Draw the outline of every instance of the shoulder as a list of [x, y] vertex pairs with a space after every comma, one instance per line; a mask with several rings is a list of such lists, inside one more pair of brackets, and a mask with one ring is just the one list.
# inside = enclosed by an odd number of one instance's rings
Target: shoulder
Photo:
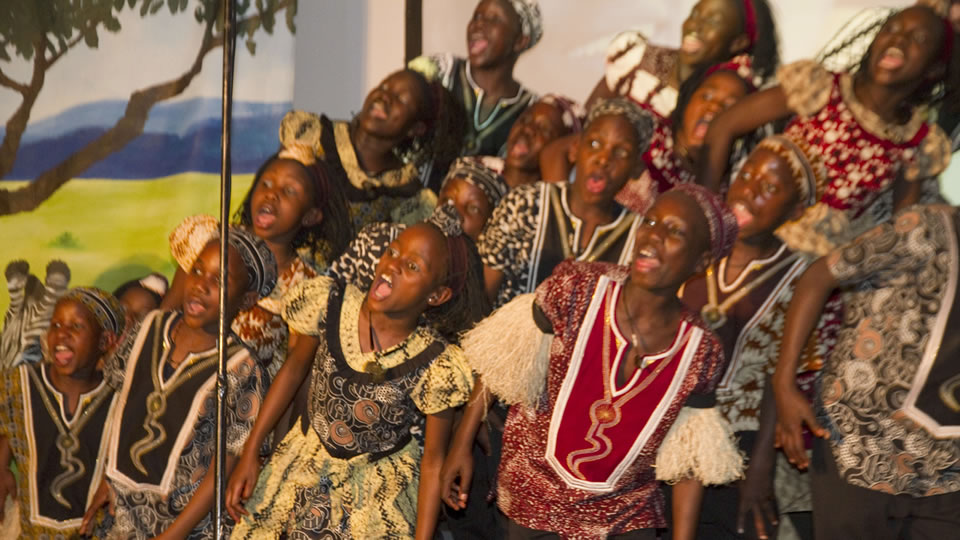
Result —
[[606, 277], [613, 281], [623, 281], [628, 273], [626, 268], [611, 263], [565, 260], [556, 266], [550, 276], [539, 285], [535, 291], [537, 302], [547, 313], [549, 306], [558, 306], [590, 296], [596, 288], [602, 278]]
[[628, 30], [621, 32], [615, 36], [608, 46], [606, 52], [607, 62], [617, 62], [626, 56], [635, 57], [638, 63], [650, 46], [648, 38], [644, 34], [639, 31], [633, 30]]
[[283, 297], [281, 314], [283, 319], [294, 332], [305, 335], [316, 335], [320, 324], [325, 317], [329, 295], [336, 282], [333, 278], [325, 276], [319, 276], [314, 278], [304, 280], [292, 286]]
[[787, 99], [788, 106], [795, 112], [804, 116], [809, 116], [815, 113], [827, 105], [837, 76], [818, 63], [812, 60], [800, 60], [780, 67], [777, 71], [777, 79]]
[[926, 133], [915, 150], [912, 159], [909, 159], [904, 170], [904, 175], [907, 180], [912, 181], [935, 177], [943, 172], [949, 165], [951, 158], [952, 148], [950, 139], [937, 124], [930, 123]]

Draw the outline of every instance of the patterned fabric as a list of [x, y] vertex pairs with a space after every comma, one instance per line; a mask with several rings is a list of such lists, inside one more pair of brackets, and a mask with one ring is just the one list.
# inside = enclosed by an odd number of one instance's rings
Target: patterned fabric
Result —
[[634, 212], [642, 215], [651, 206], [658, 195], [679, 184], [695, 182], [695, 172], [690, 170], [679, 153], [675, 152], [673, 131], [668, 121], [657, 119], [650, 139], [650, 143], [642, 158], [646, 168], [639, 178], [630, 180], [616, 196], [616, 201], [620, 204]]
[[[171, 330], [180, 317], [179, 312], [154, 311], [147, 316], [136, 333], [130, 333], [107, 366], [107, 379], [114, 384], [121, 383], [113, 425], [117, 426], [110, 436], [107, 479], [116, 495], [116, 516], [106, 538], [152, 537], [169, 527], [191, 499], [212, 462], [215, 451], [216, 419], [215, 375], [217, 350], [199, 351], [188, 357], [165, 381], [164, 406], [158, 408], [152, 405], [157, 399], [157, 375], [175, 347]], [[227, 450], [234, 455], [239, 455], [257, 415], [265, 394], [266, 382], [262, 369], [249, 353], [231, 335], [228, 350], [226, 408], [226, 426]], [[215, 531], [211, 515], [206, 515], [187, 538], [212, 538]], [[156, 465], [138, 470], [133, 466], [139, 461]], [[137, 442], [133, 444], [121, 444], [120, 440]], [[149, 431], [141, 425], [149, 422]]]
[[771, 151], [787, 161], [794, 181], [800, 194], [799, 199], [805, 207], [814, 205], [822, 196], [826, 181], [826, 170], [824, 164], [824, 156], [814, 152], [805, 140], [784, 135], [772, 135], [762, 140], [757, 146]]
[[457, 158], [447, 173], [444, 183], [454, 178], [460, 178], [479, 188], [488, 200], [491, 207], [495, 207], [510, 188], [503, 177], [503, 159], [487, 156], [480, 157], [474, 156]]
[[5, 272], [10, 302], [4, 315], [2, 334], [0, 334], [0, 369], [11, 367], [23, 361], [26, 350], [37, 347], [42, 335], [48, 329], [56, 302], [65, 291], [70, 280], [70, 271], [66, 264], [61, 261], [52, 261], [47, 265], [45, 282], [41, 283], [38, 278], [29, 272], [29, 265], [26, 261], [16, 260], [9, 263]]
[[580, 133], [583, 129], [583, 121], [586, 115], [581, 105], [570, 98], [556, 93], [550, 93], [541, 97], [537, 102], [546, 104], [556, 108], [561, 114], [561, 118], [564, 126], [573, 133]]
[[739, 228], [735, 216], [719, 195], [697, 184], [688, 183], [679, 185], [673, 188], [668, 192], [678, 192], [688, 196], [698, 204], [709, 226], [710, 240], [710, 247], [714, 260], [718, 260], [728, 256], [737, 237]]
[[[618, 477], [602, 489], [578, 487], [545, 458], [557, 449], [583, 443], [583, 434], [570, 435], [550, 424], [557, 408], [563, 406], [569, 415], [586, 414], [589, 404], [570, 392], [568, 371], [586, 359], [581, 327], [593, 327], [598, 318], [606, 315], [596, 307], [608, 288], [619, 287], [627, 276], [626, 268], [605, 264], [564, 262], [537, 289], [537, 304], [552, 324], [555, 336], [551, 348], [546, 393], [534, 409], [519, 403], [511, 408], [505, 428], [503, 456], [499, 470], [498, 505], [511, 520], [527, 528], [556, 532], [566, 537], [601, 538], [633, 530], [666, 526], [664, 504], [653, 467], [658, 448], [689, 395], [711, 392], [721, 373], [724, 358], [718, 340], [691, 311], [682, 315], [687, 338], [678, 338], [668, 354], [657, 361], [666, 363], [668, 358], [684, 364], [684, 369], [677, 368], [657, 414], [637, 419], [634, 427], [648, 425], [641, 435], [645, 440], [632, 449]], [[615, 450], [623, 452], [629, 438], [621, 438]], [[630, 387], [639, 383], [636, 375]]]
[[859, 287], [844, 294], [844, 318], [837, 345], [824, 366], [818, 401], [820, 420], [829, 431], [830, 446], [840, 474], [849, 484], [893, 494], [904, 494], [918, 497], [960, 491], [960, 436], [935, 437], [911, 415], [911, 392], [928, 372], [945, 337], [945, 315], [955, 303], [958, 262], [957, 251], [956, 210], [939, 207], [913, 206], [898, 214], [893, 221], [879, 226], [829, 255], [826, 262], [833, 276], [842, 284]]
[[912, 118], [904, 125], [889, 125], [855, 98], [852, 75], [831, 73], [812, 61], [801, 61], [780, 68], [777, 76], [789, 106], [797, 115], [786, 127], [784, 134], [795, 140], [805, 140], [813, 153], [825, 156], [826, 185], [818, 203], [808, 209], [802, 218], [795, 223], [793, 232], [780, 235], [796, 251], [812, 252], [821, 255], [890, 217], [892, 196], [891, 187], [898, 174], [910, 181], [919, 181], [936, 176], [946, 168], [950, 157], [950, 142], [938, 127], [927, 123], [927, 111], [921, 108], [915, 109]]
[[288, 293], [284, 317], [295, 332], [318, 336], [321, 342], [313, 367], [309, 416], [311, 426], [306, 435], [294, 427], [261, 473], [256, 490], [248, 505], [252, 515], [237, 525], [233, 538], [258, 538], [286, 531], [293, 536], [373, 538], [413, 536], [415, 522], [421, 446], [411, 435], [411, 428], [423, 424], [425, 415], [438, 413], [466, 402], [471, 390], [472, 376], [460, 349], [448, 344], [432, 331], [422, 326], [403, 342], [384, 351], [364, 353], [360, 350], [358, 320], [364, 293], [349, 284], [344, 290], [331, 279], [322, 277], [302, 283]]
[[362, 291], [368, 291], [375, 278], [376, 265], [389, 244], [395, 240], [406, 227], [402, 224], [390, 223], [372, 223], [363, 228], [357, 236], [349, 245], [345, 251], [330, 267], [328, 274], [345, 282], [353, 285]]
[[615, 98], [598, 100], [587, 114], [586, 127], [599, 117], [609, 115], [625, 117], [635, 129], [637, 137], [637, 148], [645, 148], [649, 146], [650, 140], [655, 127], [654, 116], [627, 98]]
[[41, 538], [58, 539], [77, 538], [82, 518], [98, 486], [97, 480], [102, 476], [105, 459], [104, 436], [114, 401], [113, 389], [105, 383], [80, 396], [74, 415], [65, 418], [61, 410], [65, 397], [52, 384], [46, 374], [46, 364], [24, 365], [0, 371], [0, 436], [8, 441], [16, 467], [18, 512], [7, 514], [0, 530], [8, 530], [6, 524], [19, 519], [20, 538]]
[[632, 256], [635, 231], [640, 222], [637, 216], [623, 209], [611, 223], [596, 228], [586, 248], [579, 250], [583, 222], [569, 211], [567, 184], [537, 183], [519, 186], [510, 191], [493, 213], [477, 245], [484, 265], [504, 273], [504, 281], [498, 293], [497, 306], [504, 304], [517, 295], [530, 292], [552, 271], [554, 266], [565, 258], [561, 244], [565, 242], [571, 251], [571, 257], [583, 261], [600, 261], [626, 264]]
[[101, 289], [90, 287], [76, 287], [64, 294], [63, 298], [77, 301], [91, 312], [99, 324], [102, 330], [111, 332], [119, 337], [123, 332], [125, 321], [124, 308], [113, 295]]
[[240, 255], [248, 275], [248, 290], [256, 292], [260, 298], [269, 296], [277, 281], [277, 265], [274, 256], [264, 240], [238, 226], [229, 226], [228, 242]]
[[509, 0], [509, 2], [519, 18], [521, 25], [521, 35], [530, 38], [524, 50], [525, 51], [537, 44], [542, 37], [543, 31], [543, 23], [538, 0]]

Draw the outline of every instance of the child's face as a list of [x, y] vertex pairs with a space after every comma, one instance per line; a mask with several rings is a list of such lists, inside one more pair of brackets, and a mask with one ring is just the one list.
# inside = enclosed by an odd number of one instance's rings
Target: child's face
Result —
[[513, 125], [507, 138], [505, 165], [512, 168], [523, 170], [539, 170], [539, 156], [541, 151], [546, 144], [567, 133], [560, 111], [556, 108], [546, 103], [536, 103], [524, 111]]
[[709, 261], [709, 227], [697, 203], [685, 195], [673, 192], [660, 196], [644, 217], [636, 236], [634, 258], [629, 279], [647, 290], [667, 290], [676, 289]]
[[477, 240], [492, 212], [493, 209], [485, 193], [473, 184], [459, 177], [455, 177], [447, 180], [439, 194], [440, 204], [449, 203], [454, 205], [463, 220], [462, 227], [465, 234], [475, 241]]
[[521, 34], [521, 24], [519, 18], [510, 5], [505, 0], [482, 0], [477, 6], [467, 26], [467, 41], [468, 57], [472, 65], [478, 67], [486, 67], [494, 65], [515, 52], [519, 52], [518, 47], [518, 39]]
[[788, 163], [781, 157], [767, 148], [757, 148], [750, 155], [731, 185], [726, 198], [728, 204], [736, 216], [739, 227], [739, 238], [744, 239], [763, 234], [770, 234], [778, 227], [789, 219], [797, 217], [800, 211], [798, 207], [799, 192]]
[[127, 329], [132, 324], [141, 320], [151, 311], [159, 307], [153, 295], [142, 287], [131, 287], [125, 291], [123, 295], [118, 300], [124, 308]]
[[[203, 329], [209, 333], [216, 334], [218, 325], [220, 264], [219, 247], [219, 238], [208, 243], [197, 258], [185, 281], [183, 308], [183, 320], [190, 327]], [[229, 256], [228, 281], [228, 304], [226, 312], [228, 321], [232, 319], [241, 308], [252, 304], [251, 295], [255, 299], [255, 293], [248, 292], [248, 277], [240, 255], [231, 246]]]
[[641, 153], [638, 149], [638, 136], [633, 126], [626, 118], [615, 115], [604, 115], [594, 119], [579, 140], [576, 153], [576, 176], [573, 188], [585, 203], [592, 204], [604, 204], [612, 201], [615, 195], [634, 174], [638, 173], [638, 165]]
[[71, 299], [61, 299], [55, 307], [47, 336], [47, 345], [53, 368], [59, 375], [66, 377], [76, 377], [89, 372], [94, 368], [105, 349], [102, 339], [103, 330], [94, 315], [78, 301]]
[[383, 313], [410, 314], [417, 316], [430, 305], [438, 305], [449, 298], [450, 289], [441, 285], [447, 271], [446, 241], [442, 233], [430, 225], [418, 224], [407, 228], [387, 249], [378, 262], [376, 276], [367, 297], [368, 306], [375, 311]]
[[283, 159], [275, 159], [263, 172], [252, 193], [250, 203], [253, 232], [261, 238], [269, 240], [280, 239], [288, 241], [294, 237], [301, 227], [315, 225], [319, 220], [319, 210], [314, 207], [314, 188], [310, 179], [301, 165], [291, 160]]
[[732, 50], [735, 40], [742, 32], [739, 12], [734, 0], [700, 0], [692, 9], [682, 26], [682, 44], [679, 53], [679, 58], [682, 63], [689, 66], [700, 66], [713, 64], [720, 60], [730, 57], [736, 51]]
[[421, 120], [423, 104], [427, 101], [423, 91], [414, 74], [401, 70], [390, 75], [368, 94], [359, 116], [359, 121], [365, 131], [386, 138], [409, 137], [423, 134], [425, 127]]
[[710, 124], [714, 118], [724, 111], [728, 109], [747, 94], [747, 87], [743, 80], [730, 71], [718, 71], [707, 77], [699, 87], [693, 93], [683, 115], [681, 138], [689, 150], [695, 151], [701, 147]]
[[939, 19], [928, 9], [920, 7], [910, 7], [892, 16], [880, 29], [869, 49], [869, 73], [874, 82], [886, 86], [911, 83], [923, 79], [938, 60], [943, 38], [943, 26]]

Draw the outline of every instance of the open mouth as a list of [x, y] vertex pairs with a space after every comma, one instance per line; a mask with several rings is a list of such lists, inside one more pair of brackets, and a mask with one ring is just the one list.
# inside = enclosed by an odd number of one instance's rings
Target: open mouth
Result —
[[735, 202], [730, 208], [736, 218], [739, 227], [745, 227], [754, 221], [754, 215], [746, 205], [741, 202]]
[[468, 41], [468, 46], [469, 54], [474, 55], [479, 54], [483, 52], [488, 48], [489, 42], [487, 39], [481, 36], [471, 36]]
[[896, 47], [888, 47], [883, 53], [878, 62], [878, 66], [887, 70], [895, 70], [901, 68], [905, 63], [905, 55], [903, 51]]
[[647, 246], [637, 251], [636, 257], [634, 263], [634, 269], [639, 272], [646, 272], [660, 267], [661, 263], [658, 251], [652, 247]]
[[586, 180], [586, 187], [589, 192], [596, 194], [602, 193], [605, 189], [607, 185], [607, 180], [606, 176], [599, 174], [591, 174]]
[[191, 316], [198, 316], [202, 314], [206, 311], [206, 305], [198, 299], [194, 297], [188, 297], [184, 303], [184, 312]]
[[698, 120], [693, 129], [692, 138], [698, 142], [702, 142], [706, 135], [710, 125], [715, 116], [714, 112], [707, 112]]
[[56, 345], [54, 348], [54, 360], [59, 366], [64, 367], [68, 365], [75, 355], [74, 351], [64, 345]]
[[530, 151], [530, 146], [525, 136], [519, 136], [510, 146], [508, 153], [511, 158], [521, 158], [527, 156]]
[[703, 48], [704, 44], [693, 32], [684, 36], [682, 41], [681, 48], [682, 52], [689, 54], [695, 54], [700, 52]]
[[267, 229], [275, 223], [277, 217], [276, 214], [276, 210], [273, 205], [269, 203], [266, 203], [258, 209], [254, 218], [254, 225], [260, 229]]
[[392, 279], [385, 274], [381, 274], [373, 284], [372, 291], [373, 296], [378, 300], [382, 300], [388, 297], [392, 292]]
[[368, 111], [370, 116], [382, 120], [388, 118], [388, 111], [385, 103], [379, 99], [375, 99], [371, 104]]

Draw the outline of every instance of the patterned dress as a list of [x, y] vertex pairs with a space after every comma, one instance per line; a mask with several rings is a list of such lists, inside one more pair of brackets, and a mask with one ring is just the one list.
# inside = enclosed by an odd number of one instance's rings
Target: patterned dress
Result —
[[327, 274], [339, 280], [353, 285], [362, 291], [368, 291], [375, 278], [375, 270], [380, 258], [387, 248], [405, 229], [406, 225], [398, 223], [372, 223], [363, 228], [341, 256], [331, 264]]
[[105, 381], [81, 396], [73, 416], [66, 416], [63, 395], [52, 384], [47, 373], [47, 364], [23, 364], [0, 372], [2, 395], [0, 399], [0, 436], [8, 440], [18, 470], [16, 506], [7, 503], [4, 523], [0, 527], [0, 536], [7, 538], [49, 539], [54, 540], [79, 538], [79, 528], [102, 474], [106, 447], [106, 428], [115, 402], [113, 390]]
[[840, 245], [845, 244], [874, 225], [890, 218], [893, 206], [892, 186], [898, 176], [912, 182], [924, 181], [938, 175], [946, 168], [950, 158], [950, 142], [937, 125], [927, 122], [928, 110], [916, 108], [910, 120], [904, 125], [890, 125], [858, 101], [854, 91], [853, 76], [847, 73], [831, 73], [812, 61], [800, 61], [782, 67], [778, 72], [778, 80], [787, 98], [788, 107], [797, 114], [786, 127], [785, 133], [806, 140], [814, 151], [825, 157], [827, 184], [819, 202], [808, 209], [802, 218], [781, 228], [777, 233], [795, 250], [823, 255]]
[[[106, 374], [109, 382], [120, 391], [108, 447], [107, 479], [116, 496], [116, 516], [106, 538], [151, 538], [169, 527], [190, 501], [212, 462], [215, 453], [216, 415], [215, 389], [217, 348], [191, 354], [171, 373], [167, 360], [176, 345], [170, 332], [182, 315], [178, 312], [155, 311], [148, 314], [137, 331], [131, 332], [107, 365]], [[260, 365], [232, 334], [227, 347], [226, 439], [228, 452], [239, 455], [256, 418], [265, 394], [266, 380]], [[213, 538], [215, 529], [211, 512], [196, 526], [187, 538]]]
[[262, 470], [254, 494], [246, 506], [252, 514], [237, 525], [232, 538], [275, 538], [286, 532], [291, 538], [406, 538], [414, 535], [422, 447], [410, 431], [424, 423], [425, 415], [435, 414], [467, 402], [473, 378], [460, 349], [443, 341], [434, 331], [422, 326], [403, 342], [384, 351], [365, 353], [360, 350], [358, 321], [364, 294], [357, 288], [323, 277], [304, 282], [291, 290], [285, 300], [284, 317], [295, 332], [318, 337], [321, 343], [313, 366], [306, 432], [294, 427]]
[[536, 405], [514, 404], [507, 419], [498, 483], [498, 506], [512, 521], [526, 528], [555, 532], [565, 537], [602, 538], [625, 532], [666, 526], [662, 497], [653, 467], [659, 447], [690, 396], [711, 392], [722, 372], [724, 354], [716, 337], [693, 312], [685, 312], [672, 345], [662, 353], [647, 356], [629, 380], [621, 384], [616, 377], [628, 343], [614, 316], [627, 273], [625, 268], [606, 264], [563, 263], [536, 289], [536, 303], [551, 324], [554, 336], [550, 349], [545, 391]]
[[499, 291], [496, 305], [502, 305], [519, 294], [532, 292], [537, 285], [549, 276], [557, 264], [569, 258], [581, 261], [598, 261], [624, 264], [632, 258], [635, 233], [640, 221], [639, 217], [623, 208], [612, 222], [596, 227], [586, 249], [579, 250], [583, 222], [571, 212], [568, 202], [568, 184], [539, 182], [517, 187], [510, 191], [495, 209], [478, 243], [478, 249], [484, 265], [504, 273], [504, 281]]

